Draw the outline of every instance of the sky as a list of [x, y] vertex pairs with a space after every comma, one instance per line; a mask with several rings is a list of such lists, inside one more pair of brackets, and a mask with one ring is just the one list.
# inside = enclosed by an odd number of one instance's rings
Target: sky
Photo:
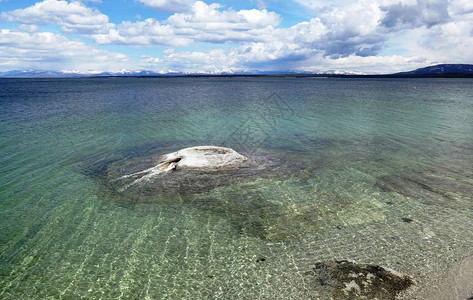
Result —
[[117, 72], [123, 70], [150, 70], [163, 73], [172, 72], [201, 73], [313, 72], [344, 71], [372, 74], [399, 72], [441, 63], [473, 63], [473, 0], [249, 0], [245, 1], [225, 0], [0, 0], [0, 72], [15, 70], [45, 70], [79, 72]]

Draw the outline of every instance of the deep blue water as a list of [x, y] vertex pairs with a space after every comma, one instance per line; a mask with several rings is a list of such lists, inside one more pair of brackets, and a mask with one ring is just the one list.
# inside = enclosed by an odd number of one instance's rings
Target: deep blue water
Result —
[[[381, 265], [412, 276], [417, 282], [414, 292], [428, 286], [452, 263], [473, 253], [473, 81], [469, 79], [378, 79], [234, 78], [102, 78], [80, 79], [0, 79], [0, 299], [84, 298], [127, 299], [313, 299], [323, 296], [323, 291], [310, 284], [306, 274], [316, 262], [341, 259]], [[106, 170], [110, 164], [128, 158], [168, 152], [195, 145], [224, 145], [246, 153], [268, 153], [297, 168], [244, 182], [233, 182], [204, 193], [164, 200], [160, 196], [130, 201], [110, 192], [105, 185]]]

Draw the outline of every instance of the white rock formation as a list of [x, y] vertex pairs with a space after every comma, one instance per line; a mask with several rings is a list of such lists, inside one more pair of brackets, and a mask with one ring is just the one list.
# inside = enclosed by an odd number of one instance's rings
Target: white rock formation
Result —
[[241, 164], [246, 162], [249, 159], [230, 148], [211, 146], [198, 146], [187, 148], [171, 153], [162, 155], [157, 158], [157, 164], [145, 170], [122, 176], [114, 181], [130, 178], [137, 178], [118, 190], [123, 191], [131, 186], [149, 179], [160, 174], [174, 170], [181, 169], [193, 169], [210, 171], [214, 171], [222, 169], [226, 170], [227, 169], [238, 168]]
[[247, 160], [247, 158], [230, 148], [211, 146], [195, 146], [197, 147], [186, 148], [173, 153], [167, 154], [161, 156], [162, 162], [157, 167], [161, 166], [167, 171], [171, 165], [176, 166], [173, 168], [186, 168], [209, 169], [215, 169], [232, 166], [235, 166]]

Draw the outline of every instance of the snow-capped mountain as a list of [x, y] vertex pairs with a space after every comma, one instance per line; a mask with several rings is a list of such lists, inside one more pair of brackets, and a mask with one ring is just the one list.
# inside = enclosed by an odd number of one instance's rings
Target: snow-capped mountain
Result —
[[364, 73], [354, 71], [336, 70], [331, 70], [319, 72], [307, 72], [309, 71], [297, 72], [293, 71], [289, 72], [260, 71], [248, 72], [239, 72], [232, 70], [227, 70], [220, 72], [214, 71], [209, 73], [201, 72], [192, 73], [190, 72], [179, 72], [171, 71], [166, 73], [147, 70], [132, 70], [124, 69], [117, 72], [111, 72], [93, 71], [83, 72], [71, 70], [58, 71], [38, 70], [17, 70], [4, 72], [0, 72], [0, 77], [9, 78], [69, 78], [92, 77], [135, 77], [158, 76], [221, 76], [243, 75], [248, 76], [280, 75], [321, 76], [332, 76], [339, 77], [350, 76], [348, 77], [356, 76], [371, 77], [369, 76], [384, 77], [469, 77], [473, 77], [473, 65], [467, 64], [442, 64], [431, 66], [410, 71], [392, 74], [380, 75], [368, 75]]

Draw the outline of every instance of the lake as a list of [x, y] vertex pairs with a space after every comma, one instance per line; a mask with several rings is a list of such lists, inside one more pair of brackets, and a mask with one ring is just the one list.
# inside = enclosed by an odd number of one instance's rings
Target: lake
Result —
[[[344, 260], [383, 267], [412, 277], [416, 284], [400, 294], [409, 299], [432, 293], [430, 289], [455, 278], [457, 272], [454, 266], [473, 255], [473, 79], [387, 79], [228, 77], [165, 78], [0, 79], [0, 299], [7, 299], [232, 299], [323, 299], [331, 292], [311, 275], [317, 263]], [[122, 194], [110, 190], [106, 179], [109, 166], [128, 159], [136, 159], [198, 145], [228, 146], [243, 154], [269, 156], [281, 162], [280, 167], [264, 175], [233, 181], [204, 190], [163, 195], [146, 193]], [[473, 281], [465, 286], [472, 291]]]

